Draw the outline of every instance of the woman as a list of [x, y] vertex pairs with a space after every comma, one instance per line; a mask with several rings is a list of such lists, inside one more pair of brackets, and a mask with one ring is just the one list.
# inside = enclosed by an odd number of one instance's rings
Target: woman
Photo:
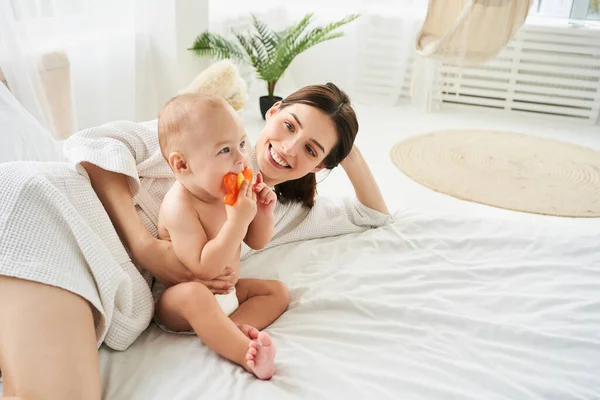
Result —
[[[65, 143], [65, 154], [79, 174], [64, 164], [14, 163], [0, 167], [0, 359], [0, 367], [4, 375], [4, 395], [27, 398], [100, 399], [100, 382], [97, 346], [103, 342], [117, 350], [126, 349], [148, 325], [152, 314], [152, 300], [149, 288], [150, 274], [161, 280], [172, 283], [188, 281], [194, 278], [177, 260], [169, 243], [155, 238], [158, 209], [164, 195], [173, 181], [172, 173], [159, 151], [155, 122], [144, 124], [118, 122], [80, 132]], [[271, 246], [292, 241], [359, 231], [389, 222], [388, 212], [376, 183], [358, 149], [352, 146], [359, 127], [348, 97], [333, 84], [304, 87], [276, 105], [267, 113], [267, 122], [255, 146], [253, 168], [261, 171], [267, 184], [274, 186], [278, 195], [275, 233]], [[323, 199], [315, 200], [316, 186], [315, 173], [324, 168], [332, 168], [341, 163], [354, 187], [359, 203], [347, 202], [337, 207]], [[225, 293], [231, 285], [226, 274], [214, 280], [203, 283], [215, 293]]]

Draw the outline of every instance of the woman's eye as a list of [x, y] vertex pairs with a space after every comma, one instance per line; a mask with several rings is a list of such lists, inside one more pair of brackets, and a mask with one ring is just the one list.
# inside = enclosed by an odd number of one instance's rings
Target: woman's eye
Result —
[[285, 124], [289, 131], [292, 132], [293, 132], [293, 126], [289, 123], [286, 120]]
[[307, 153], [313, 157], [316, 157], [317, 154], [315, 152], [312, 147], [308, 146], [306, 146], [306, 149]]
[[230, 152], [230, 148], [228, 147], [226, 147], [222, 149], [219, 152], [219, 154], [224, 153], [228, 153]]

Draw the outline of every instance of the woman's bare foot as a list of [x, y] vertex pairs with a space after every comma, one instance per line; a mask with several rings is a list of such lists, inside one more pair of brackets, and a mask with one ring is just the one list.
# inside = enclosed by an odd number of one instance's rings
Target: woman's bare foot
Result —
[[250, 369], [259, 379], [268, 380], [275, 374], [275, 365], [274, 360], [276, 351], [271, 338], [266, 332], [259, 332], [257, 340], [251, 340], [248, 351], [246, 355], [246, 363]]

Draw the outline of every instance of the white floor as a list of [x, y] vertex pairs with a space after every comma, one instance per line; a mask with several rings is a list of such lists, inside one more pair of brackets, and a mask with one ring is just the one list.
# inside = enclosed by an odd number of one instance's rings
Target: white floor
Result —
[[[397, 142], [414, 135], [440, 130], [455, 129], [480, 129], [503, 130], [541, 136], [577, 144], [600, 150], [600, 125], [587, 125], [580, 122], [560, 120], [526, 115], [511, 115], [484, 110], [449, 110], [426, 113], [410, 105], [387, 106], [389, 107], [354, 104], [359, 120], [360, 128], [356, 143], [360, 148], [382, 190], [390, 211], [394, 212], [406, 208], [434, 209], [448, 206], [448, 196], [434, 192], [413, 181], [401, 173], [392, 163], [389, 156], [390, 149]], [[343, 169], [339, 166], [328, 176], [319, 177], [324, 179], [319, 186], [319, 194], [334, 198], [353, 195], [352, 188], [344, 173]], [[454, 202], [453, 209], [473, 212], [478, 210], [496, 213], [501, 217], [522, 218], [540, 218], [540, 216], [520, 213], [478, 205], [451, 198]], [[251, 98], [244, 113], [245, 124], [249, 135], [254, 141], [265, 122], [260, 118], [258, 107], [253, 107]]]

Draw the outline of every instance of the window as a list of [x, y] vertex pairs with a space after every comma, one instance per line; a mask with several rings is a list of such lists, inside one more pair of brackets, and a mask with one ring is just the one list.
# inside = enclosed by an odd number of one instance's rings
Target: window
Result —
[[600, 0], [534, 0], [530, 11], [530, 15], [543, 17], [562, 18], [577, 20], [600, 20]]

